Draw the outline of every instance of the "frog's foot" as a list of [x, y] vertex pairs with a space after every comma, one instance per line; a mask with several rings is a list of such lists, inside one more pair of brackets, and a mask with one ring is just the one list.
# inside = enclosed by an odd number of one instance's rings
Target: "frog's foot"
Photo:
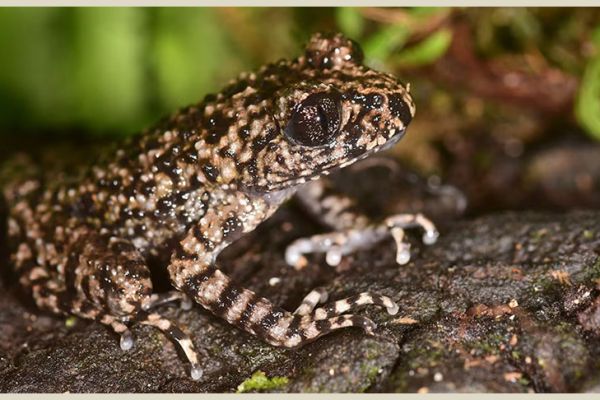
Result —
[[312, 315], [315, 320], [327, 319], [342, 315], [357, 306], [367, 305], [371, 304], [385, 307], [387, 311], [390, 315], [395, 315], [399, 308], [397, 304], [387, 296], [366, 292], [351, 296], [347, 298], [331, 302], [321, 307], [316, 308], [317, 305], [326, 301], [328, 297], [327, 292], [322, 288], [317, 288], [310, 292], [304, 299], [301, 304], [293, 314], [303, 316], [308, 315]]
[[94, 320], [108, 327], [120, 337], [120, 346], [122, 350], [126, 351], [131, 349], [134, 344], [134, 338], [128, 326], [129, 320], [128, 318], [123, 319], [106, 312], [96, 305], [86, 300], [80, 300], [74, 299], [68, 308], [70, 314], [80, 318]]
[[294, 312], [295, 315], [307, 315], [311, 313], [315, 308], [319, 304], [326, 302], [328, 298], [328, 294], [324, 288], [320, 287], [313, 290], [308, 294], [304, 298], [299, 306]]
[[143, 313], [138, 314], [138, 322], [142, 324], [152, 326], [158, 329], [177, 345], [181, 349], [190, 365], [190, 376], [192, 380], [198, 380], [203, 376], [203, 371], [200, 366], [198, 354], [190, 337], [185, 333], [173, 322], [157, 313], [148, 313]]
[[434, 244], [439, 234], [433, 223], [421, 214], [398, 214], [386, 218], [383, 223], [376, 225], [370, 225], [361, 229], [351, 229], [312, 236], [298, 239], [288, 246], [285, 254], [286, 262], [297, 269], [303, 268], [307, 263], [304, 254], [317, 253], [325, 253], [327, 265], [335, 266], [340, 263], [342, 256], [364, 249], [368, 249], [391, 235], [396, 243], [396, 262], [402, 265], [407, 263], [410, 259], [410, 244], [404, 240], [405, 235], [404, 228], [420, 227], [424, 230], [423, 239], [424, 244]]
[[427, 245], [433, 245], [437, 240], [439, 233], [434, 224], [428, 219], [421, 214], [396, 214], [385, 219], [384, 222], [393, 238], [396, 244], [396, 262], [402, 266], [410, 261], [410, 244], [404, 240], [404, 228], [421, 227], [424, 232], [422, 238], [422, 242]]
[[162, 293], [155, 293], [148, 297], [143, 300], [141, 305], [142, 310], [147, 311], [151, 310], [161, 305], [167, 304], [179, 301], [181, 309], [185, 310], [189, 310], [193, 307], [193, 303], [191, 299], [185, 294], [177, 290], [173, 290], [168, 292]]
[[398, 305], [388, 297], [366, 292], [343, 299], [331, 302], [316, 309], [317, 304], [326, 301], [325, 292], [321, 289], [316, 289], [309, 293], [295, 312], [288, 317], [287, 328], [284, 335], [270, 335], [278, 341], [268, 340], [273, 344], [288, 347], [297, 347], [312, 341], [335, 330], [348, 327], [360, 327], [369, 335], [373, 335], [377, 325], [368, 317], [347, 313], [359, 306], [372, 304], [385, 307], [390, 315], [395, 315], [398, 311]]
[[[171, 340], [180, 347], [190, 365], [190, 375], [193, 380], [199, 380], [202, 376], [202, 370], [199, 365], [198, 360], [198, 354], [195, 349], [190, 337], [186, 334], [171, 321], [163, 317], [157, 313], [148, 313], [144, 310], [139, 311], [137, 315], [124, 318], [101, 312], [98, 308], [94, 308], [88, 305], [86, 311], [77, 310], [74, 314], [80, 317], [94, 319], [102, 324], [111, 328], [114, 332], [120, 336], [120, 346], [123, 351], [127, 351], [132, 349], [135, 341], [132, 333], [128, 326], [132, 323], [139, 323], [157, 328]], [[159, 296], [154, 299], [161, 300], [167, 300], [167, 296]], [[178, 300], [188, 299], [187, 297], [177, 296]], [[149, 304], [156, 305], [148, 299], [144, 304]]]
[[[140, 311], [132, 322], [136, 322], [142, 324], [152, 326], [158, 329], [177, 345], [180, 347], [190, 365], [190, 375], [193, 380], [199, 380], [202, 376], [203, 372], [198, 362], [199, 358], [192, 341], [189, 336], [182, 331], [175, 323], [157, 313], [147, 313], [144, 311]], [[120, 346], [123, 351], [127, 351], [133, 348], [135, 340], [128, 326], [120, 319], [109, 314], [104, 314], [96, 320], [109, 327], [120, 336]]]

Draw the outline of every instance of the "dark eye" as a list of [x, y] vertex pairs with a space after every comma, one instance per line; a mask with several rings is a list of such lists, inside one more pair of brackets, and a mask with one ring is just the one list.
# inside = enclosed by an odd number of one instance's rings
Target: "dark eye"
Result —
[[296, 107], [285, 130], [285, 134], [296, 143], [306, 146], [321, 146], [330, 143], [336, 136], [339, 131], [341, 122], [340, 109], [340, 104], [341, 96], [335, 92], [330, 93], [318, 93], [310, 95]]

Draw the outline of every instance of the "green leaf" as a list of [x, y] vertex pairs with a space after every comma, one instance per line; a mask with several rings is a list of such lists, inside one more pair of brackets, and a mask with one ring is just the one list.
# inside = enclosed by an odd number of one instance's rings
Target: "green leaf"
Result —
[[404, 50], [399, 54], [393, 58], [393, 62], [405, 66], [420, 66], [433, 63], [434, 62], [445, 54], [451, 43], [452, 39], [452, 35], [451, 31], [447, 29], [443, 29], [432, 34], [417, 44]]
[[592, 38], [593, 43], [598, 47], [600, 47], [600, 25], [598, 25], [592, 32], [591, 36]]
[[156, 25], [157, 31], [152, 48], [158, 83], [157, 91], [164, 110], [170, 110], [197, 102], [210, 92], [222, 88], [235, 74], [240, 68], [238, 53], [229, 40], [226, 31], [220, 22], [216, 9], [202, 8], [162, 8], [157, 11]]
[[575, 112], [577, 120], [585, 129], [591, 135], [600, 141], [600, 56], [591, 59], [586, 68], [580, 86], [576, 101]]
[[390, 25], [379, 30], [366, 40], [363, 48], [368, 61], [382, 62], [388, 58], [394, 49], [401, 47], [405, 44], [410, 32], [406, 26], [402, 25]]
[[443, 12], [447, 12], [448, 8], [446, 7], [411, 7], [408, 11], [412, 16], [419, 17], [427, 17]]
[[138, 127], [139, 119], [144, 105], [146, 81], [144, 76], [143, 45], [141, 31], [144, 21], [144, 9], [130, 8], [79, 8], [74, 10], [74, 43], [73, 48], [75, 96], [74, 112], [79, 120], [94, 130], [119, 129], [121, 134], [133, 133]]
[[59, 26], [65, 20], [65, 11], [57, 8], [1, 8], [0, 13], [0, 46], [2, 53], [0, 64], [0, 126], [8, 122], [30, 126], [58, 124], [71, 116], [72, 112], [69, 108], [73, 85], [68, 71], [66, 38]]
[[349, 37], [354, 38], [358, 38], [361, 36], [364, 29], [364, 19], [360, 12], [359, 12], [357, 8], [349, 7], [341, 7], [336, 10], [335, 16], [336, 22], [338, 26], [343, 33]]

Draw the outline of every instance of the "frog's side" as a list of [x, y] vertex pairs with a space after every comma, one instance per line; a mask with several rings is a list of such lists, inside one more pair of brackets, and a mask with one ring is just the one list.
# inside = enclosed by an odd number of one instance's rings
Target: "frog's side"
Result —
[[[8, 185], [3, 189], [9, 208], [9, 237], [14, 265], [22, 286], [29, 290], [38, 306], [51, 311], [97, 320], [121, 335], [121, 346], [126, 349], [134, 345], [128, 326], [134, 322], [155, 326], [179, 343], [192, 366], [192, 377], [200, 377], [199, 361], [191, 340], [178, 327], [152, 310], [157, 304], [190, 298], [218, 316], [276, 346], [296, 347], [338, 328], [360, 326], [371, 334], [375, 324], [366, 317], [347, 314], [355, 305], [378, 304], [395, 313], [398, 307], [388, 297], [364, 293], [317, 308], [327, 295], [319, 290], [312, 291], [293, 314], [232, 283], [216, 266], [215, 260], [220, 251], [271, 215], [281, 203], [302, 188], [300, 199], [311, 212], [322, 215], [324, 222], [342, 231], [299, 240], [292, 244], [285, 255], [289, 263], [301, 268], [305, 253], [326, 252], [328, 264], [335, 265], [343, 255], [368, 246], [390, 234], [397, 240], [399, 263], [408, 261], [408, 247], [402, 240], [404, 226], [423, 225], [428, 239], [435, 239], [435, 229], [423, 216], [402, 215], [388, 218], [382, 225], [370, 225], [366, 218], [353, 212], [351, 200], [329, 193], [325, 181], [314, 180], [399, 141], [416, 110], [407, 90], [393, 77], [361, 66], [362, 56], [357, 45], [341, 36], [316, 35], [310, 41], [302, 57], [265, 66], [256, 73], [243, 74], [216, 96], [207, 96], [202, 103], [186, 108], [139, 137], [107, 163], [92, 167], [87, 175], [77, 184], [56, 182], [47, 186], [35, 179]], [[154, 295], [146, 260], [159, 254], [171, 254], [167, 270], [176, 291]]]

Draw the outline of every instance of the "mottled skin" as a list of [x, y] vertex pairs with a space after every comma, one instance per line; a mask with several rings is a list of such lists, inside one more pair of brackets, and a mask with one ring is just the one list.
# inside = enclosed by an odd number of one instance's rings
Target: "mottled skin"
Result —
[[[85, 177], [76, 183], [57, 183], [47, 188], [34, 179], [8, 185], [3, 189], [9, 208], [9, 237], [14, 265], [22, 286], [30, 291], [38, 307], [57, 313], [94, 319], [113, 328], [121, 337], [121, 346], [126, 350], [134, 344], [128, 327], [133, 321], [158, 327], [181, 346], [191, 364], [192, 378], [201, 377], [198, 357], [188, 336], [152, 309], [158, 304], [178, 300], [187, 305], [189, 298], [232, 324], [276, 346], [297, 347], [340, 327], [359, 326], [371, 334], [375, 324], [366, 317], [345, 313], [358, 304], [379, 304], [395, 314], [397, 307], [388, 297], [364, 293], [315, 309], [317, 304], [326, 300], [326, 292], [312, 291], [293, 314], [235, 284], [216, 267], [215, 258], [224, 248], [267, 218], [287, 199], [301, 189], [300, 200], [315, 214], [323, 215], [323, 222], [343, 231], [300, 240], [290, 246], [285, 258], [298, 269], [306, 262], [303, 253], [326, 252], [328, 264], [335, 265], [342, 255], [367, 246], [392, 233], [406, 262], [408, 249], [402, 241], [403, 227], [422, 224], [429, 239], [435, 239], [435, 228], [420, 216], [407, 216], [401, 221], [371, 226], [366, 218], [353, 212], [351, 200], [327, 193], [325, 186], [312, 181], [399, 141], [416, 110], [407, 90], [392, 76], [361, 66], [362, 54], [355, 43], [339, 35], [316, 35], [309, 42], [302, 57], [267, 65], [255, 73], [243, 74], [217, 95], [209, 95], [201, 103], [184, 109], [137, 137], [104, 164], [93, 166]], [[153, 294], [147, 262], [149, 257], [170, 254], [166, 267], [175, 291], [159, 295]]]

